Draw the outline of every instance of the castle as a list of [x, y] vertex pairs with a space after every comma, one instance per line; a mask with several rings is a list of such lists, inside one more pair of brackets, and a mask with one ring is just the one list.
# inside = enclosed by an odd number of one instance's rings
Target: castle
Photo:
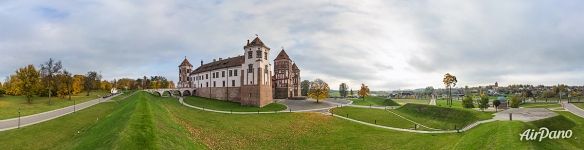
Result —
[[238, 102], [242, 105], [258, 106], [262, 107], [273, 102], [273, 99], [283, 99], [300, 96], [300, 71], [297, 66], [290, 58], [283, 48], [274, 60], [275, 66], [272, 71], [272, 65], [269, 61], [270, 48], [265, 45], [258, 37], [251, 41], [247, 40], [247, 44], [243, 48], [243, 55], [233, 57], [215, 59], [212, 62], [204, 64], [202, 60], [200, 66], [195, 69], [186, 58], [183, 61], [179, 66], [179, 77], [178, 88], [192, 88], [192, 95], [197, 96], [229, 101]]

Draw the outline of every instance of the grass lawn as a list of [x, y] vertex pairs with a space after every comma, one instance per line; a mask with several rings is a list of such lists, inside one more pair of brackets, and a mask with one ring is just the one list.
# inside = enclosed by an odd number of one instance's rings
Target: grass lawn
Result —
[[51, 97], [51, 105], [48, 104], [48, 97], [34, 97], [31, 104], [29, 104], [24, 96], [11, 96], [5, 95], [4, 97], [0, 97], [0, 119], [6, 119], [18, 117], [18, 113], [19, 107], [21, 112], [21, 116], [31, 115], [52, 110], [61, 108], [73, 105], [75, 99], [75, 103], [81, 103], [87, 101], [92, 100], [99, 97], [98, 95], [102, 96], [109, 92], [103, 91], [93, 91], [88, 97], [84, 92], [71, 96], [72, 100], [68, 100], [68, 97], [63, 98], [55, 97]]
[[227, 111], [242, 112], [254, 112], [259, 110], [260, 111], [281, 111], [286, 109], [287, 107], [284, 105], [276, 103], [272, 103], [260, 108], [261, 107], [247, 106], [241, 106], [240, 103], [227, 101], [218, 100], [201, 97], [187, 96], [184, 100], [185, 103], [195, 106], [205, 108], [217, 110]]
[[[385, 110], [381, 109], [372, 109], [352, 107], [338, 107], [340, 108], [335, 108], [331, 110], [334, 114], [343, 116], [347, 117], [347, 113], [349, 118], [361, 121], [385, 126], [392, 127], [407, 129], [413, 129], [415, 124], [411, 122]], [[417, 130], [430, 130], [419, 126]]]
[[542, 103], [525, 103], [521, 105], [520, 106], [520, 107], [529, 108], [550, 108], [563, 107], [559, 104], [555, 103], [556, 104]]
[[453, 99], [452, 102], [452, 106], [447, 105], [447, 100], [443, 99], [437, 99], [436, 102], [436, 106], [445, 107], [459, 108], [463, 108], [462, 106], [462, 102], [459, 100]]
[[428, 105], [414, 104], [407, 104], [395, 110], [390, 110], [407, 118], [414, 121], [432, 128], [443, 129], [454, 129], [455, 124], [457, 128], [461, 128], [465, 126], [480, 120], [484, 120], [489, 119], [493, 117], [490, 112], [481, 112], [467, 109], [451, 108], [447, 108]]
[[391, 99], [394, 101], [401, 104], [413, 103], [416, 104], [429, 104], [430, 102], [430, 100], [426, 99]]
[[[566, 112], [559, 112], [564, 118], [540, 122], [536, 124], [513, 121], [501, 121], [485, 124], [464, 133], [440, 134], [420, 134], [387, 130], [359, 124], [338, 118], [315, 113], [289, 113], [248, 115], [222, 114], [203, 111], [183, 106], [174, 98], [165, 98], [153, 96], [145, 92], [141, 92], [125, 100], [99, 104], [90, 108], [53, 120], [15, 130], [0, 132], [0, 148], [5, 149], [579, 149], [583, 147], [584, 120]], [[566, 127], [574, 130], [574, 136], [570, 139], [546, 140], [539, 142], [520, 142], [518, 135], [528, 128], [534, 128], [538, 126], [551, 126]], [[563, 126], [555, 122], [572, 122], [572, 125]]]
[[364, 101], [362, 98], [356, 98], [348, 99], [352, 101], [354, 105], [373, 106], [399, 106], [399, 104], [392, 100], [387, 99], [383, 97], [368, 96], [367, 98], [366, 96]]
[[578, 107], [582, 109], [584, 109], [584, 103], [571, 103]]

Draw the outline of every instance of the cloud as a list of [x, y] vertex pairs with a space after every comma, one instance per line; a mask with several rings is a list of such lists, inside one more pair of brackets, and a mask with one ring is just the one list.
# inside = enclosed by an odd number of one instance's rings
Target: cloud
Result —
[[19, 67], [29, 64], [37, 65], [52, 57], [63, 61], [66, 68], [80, 75], [91, 70], [101, 71], [106, 79], [125, 77], [135, 78], [146, 75], [162, 75], [177, 81], [177, 66], [186, 55], [196, 67], [201, 60], [208, 62], [215, 58], [242, 55], [242, 45], [256, 34], [272, 49], [271, 58], [275, 58], [282, 46], [302, 70], [302, 79], [322, 78], [335, 88], [343, 81], [356, 88], [362, 83], [366, 83], [373, 89], [387, 90], [433, 86], [440, 87], [442, 74], [449, 72], [457, 75], [463, 85], [487, 84], [497, 81], [501, 83], [528, 82], [519, 78], [528, 76], [532, 84], [552, 84], [556, 82], [564, 82], [570, 84], [582, 84], [582, 81], [568, 75], [584, 73], [582, 43], [584, 37], [581, 2], [575, 1], [548, 2], [544, 1], [368, 1], [315, 1], [311, 0], [281, 1], [229, 1], [183, 0], [161, 1], [152, 0], [140, 1], [120, 1], [114, 0], [92, 1], [0, 1], [0, 51], [3, 57], [0, 61], [0, 76], [7, 76]]

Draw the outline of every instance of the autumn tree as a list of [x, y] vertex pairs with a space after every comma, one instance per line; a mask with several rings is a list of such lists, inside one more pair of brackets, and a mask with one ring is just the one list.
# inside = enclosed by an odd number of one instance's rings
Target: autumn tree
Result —
[[84, 89], [85, 77], [84, 75], [75, 75], [73, 76], [72, 85], [72, 93], [75, 94], [81, 93]]
[[310, 81], [306, 80], [303, 80], [301, 83], [301, 95], [303, 96], [307, 96], [308, 94], [309, 89], [310, 85]]
[[319, 103], [319, 100], [322, 99], [327, 98], [329, 93], [330, 88], [329, 88], [328, 84], [321, 80], [321, 79], [317, 79], [312, 82], [311, 81], [310, 87], [308, 93], [308, 97], [312, 98], [317, 100], [317, 103]]
[[37, 71], [33, 65], [29, 65], [27, 66], [19, 69], [16, 73], [16, 77], [21, 81], [18, 85], [22, 92], [25, 96], [29, 104], [32, 103], [32, 99], [33, 95], [37, 92], [37, 88], [39, 88], [40, 78], [39, 72]]
[[449, 99], [447, 103], [450, 106], [452, 106], [452, 87], [456, 86], [457, 81], [456, 76], [451, 75], [451, 74], [448, 73], [444, 75], [443, 82], [448, 90], [449, 90]]
[[71, 100], [72, 89], [73, 79], [72, 74], [66, 70], [63, 71], [64, 80], [65, 80], [64, 82], [66, 86], [68, 98], [68, 100]]
[[519, 108], [520, 102], [519, 98], [517, 97], [519, 96], [514, 96], [516, 95], [512, 96], [511, 96], [510, 100], [510, 104], [511, 106], [509, 107], [515, 108]]
[[342, 82], [339, 86], [339, 92], [341, 97], [347, 97], [348, 92], [348, 88], [347, 84], [343, 83]]
[[365, 100], [365, 97], [369, 95], [370, 91], [368, 87], [367, 85], [366, 87], [366, 85], [362, 83], [362, 85], [359, 91], [358, 90], [358, 94], [361, 98], [362, 97], [363, 100]]
[[54, 87], [55, 81], [55, 75], [59, 74], [61, 72], [62, 66], [61, 61], [57, 61], [55, 62], [51, 57], [48, 61], [43, 64], [41, 64], [41, 75], [44, 85], [48, 91], [48, 100], [49, 104], [53, 104], [51, 102], [52, 91]]

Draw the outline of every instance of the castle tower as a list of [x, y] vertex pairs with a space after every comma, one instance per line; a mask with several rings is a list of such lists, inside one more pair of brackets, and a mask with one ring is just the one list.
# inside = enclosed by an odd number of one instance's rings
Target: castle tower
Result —
[[241, 77], [241, 99], [240, 103], [243, 105], [249, 105], [258, 106], [262, 107], [272, 102], [273, 100], [272, 94], [271, 71], [270, 72], [271, 65], [268, 60], [270, 48], [265, 45], [257, 36], [255, 39], [250, 42], [248, 41], [244, 48], [244, 63], [242, 64]]
[[276, 99], [285, 99], [293, 96], [293, 92], [290, 88], [292, 84], [290, 79], [292, 78], [293, 74], [292, 61], [287, 54], [283, 48], [274, 60], [274, 95]]
[[182, 63], [178, 66], [179, 68], [179, 81], [177, 85], [178, 88], [190, 88], [191, 86], [191, 78], [189, 78], [189, 75], [191, 71], [193, 66], [190, 64], [186, 57], [185, 58]]

